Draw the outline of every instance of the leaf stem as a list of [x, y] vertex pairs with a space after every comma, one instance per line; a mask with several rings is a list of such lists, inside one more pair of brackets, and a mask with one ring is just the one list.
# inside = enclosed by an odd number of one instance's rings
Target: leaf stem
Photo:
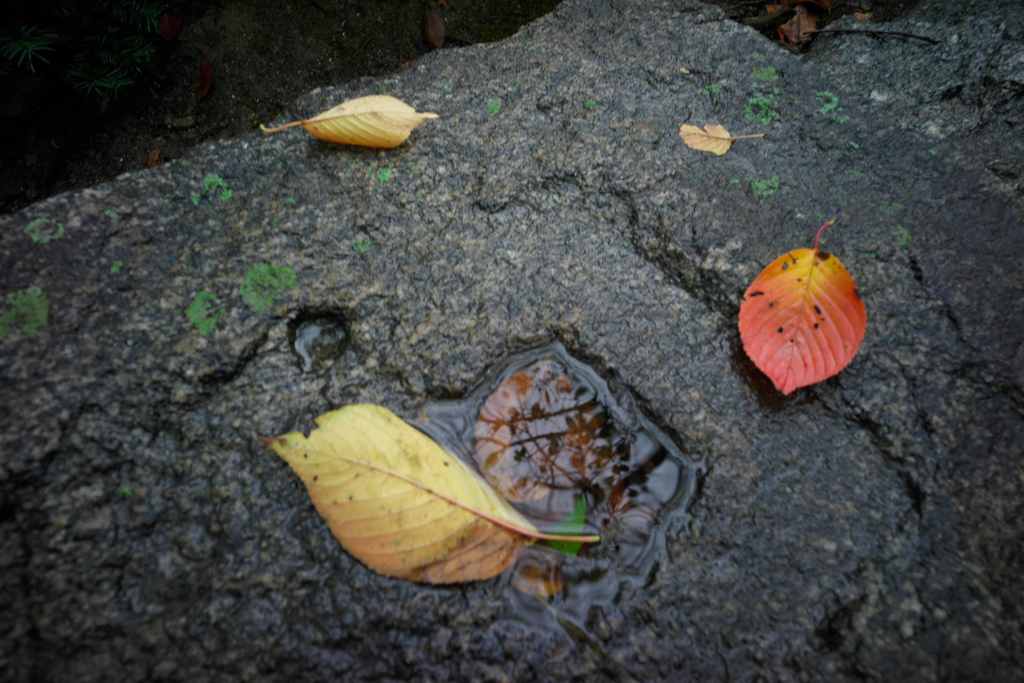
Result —
[[837, 218], [833, 217], [824, 222], [819, 228], [816, 234], [813, 248], [815, 253], [819, 253], [819, 246], [820, 240], [824, 232], [836, 222]]
[[756, 134], [752, 134], [732, 136], [729, 138], [721, 138], [724, 139], [738, 140], [749, 139], [755, 139], [764, 138], [766, 134], [764, 133], [760, 133]]
[[305, 120], [291, 122], [277, 127], [270, 128], [261, 124], [260, 127], [261, 131], [265, 134], [273, 134], [293, 127], [300, 126], [308, 121]]

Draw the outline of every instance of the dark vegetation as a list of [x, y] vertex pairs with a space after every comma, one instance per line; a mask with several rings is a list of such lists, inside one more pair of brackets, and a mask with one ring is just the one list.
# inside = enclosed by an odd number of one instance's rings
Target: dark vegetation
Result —
[[[10, 212], [55, 193], [99, 183], [116, 175], [180, 157], [197, 143], [244, 134], [286, 110], [298, 95], [318, 87], [359, 77], [386, 74], [409, 66], [427, 50], [498, 40], [554, 8], [559, 0], [291, 0], [56, 0], [52, 2], [12, 1], [6, 11], [7, 26], [0, 33], [0, 87], [5, 94], [0, 109], [0, 213]], [[914, 5], [913, 0], [833, 0], [828, 10], [805, 0], [817, 15], [820, 28], [843, 14], [859, 12], [874, 21], [886, 21]], [[779, 41], [778, 23], [764, 22], [770, 4], [759, 0], [710, 0], [735, 20], [747, 23]], [[809, 50], [811, 40], [789, 47]]]

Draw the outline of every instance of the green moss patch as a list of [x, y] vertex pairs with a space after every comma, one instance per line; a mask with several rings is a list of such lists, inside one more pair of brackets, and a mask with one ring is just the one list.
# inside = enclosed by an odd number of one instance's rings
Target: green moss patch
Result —
[[27, 337], [35, 336], [48, 324], [49, 304], [46, 293], [38, 287], [31, 287], [26, 289], [13, 292], [7, 295], [5, 308], [0, 313], [0, 339], [17, 332]]
[[39, 218], [32, 221], [25, 227], [24, 231], [31, 239], [34, 244], [46, 244], [51, 241], [63, 238], [65, 233], [63, 224], [51, 220], [47, 218]]
[[213, 333], [219, 320], [223, 314], [223, 310], [218, 304], [217, 297], [211, 292], [202, 289], [195, 296], [186, 310], [186, 316], [203, 337]]
[[244, 301], [254, 312], [263, 313], [269, 310], [280, 296], [297, 285], [297, 279], [294, 270], [286, 266], [279, 267], [269, 263], [262, 263], [254, 266], [247, 271], [240, 291]]

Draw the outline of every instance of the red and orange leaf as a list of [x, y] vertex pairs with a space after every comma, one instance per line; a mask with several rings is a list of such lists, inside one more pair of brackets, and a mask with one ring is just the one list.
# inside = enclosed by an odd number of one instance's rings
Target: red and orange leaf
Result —
[[[779, 257], [765, 268], [747, 289], [740, 307], [739, 326], [744, 350], [758, 368], [768, 376], [779, 391], [787, 395], [799, 388], [817, 383], [838, 373], [849, 364], [861, 346], [866, 331], [867, 313], [855, 282], [837, 257], [818, 248], [794, 250]], [[819, 231], [819, 238], [822, 231], [835, 221], [828, 221]]]

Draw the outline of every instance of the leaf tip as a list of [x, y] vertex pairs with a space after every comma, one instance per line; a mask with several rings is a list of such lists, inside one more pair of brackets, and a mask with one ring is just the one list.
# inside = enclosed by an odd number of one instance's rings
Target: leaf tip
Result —
[[258, 437], [264, 446], [271, 448], [277, 451], [286, 447], [287, 445], [287, 439], [282, 436], [271, 437], [269, 436], [260, 436]]

